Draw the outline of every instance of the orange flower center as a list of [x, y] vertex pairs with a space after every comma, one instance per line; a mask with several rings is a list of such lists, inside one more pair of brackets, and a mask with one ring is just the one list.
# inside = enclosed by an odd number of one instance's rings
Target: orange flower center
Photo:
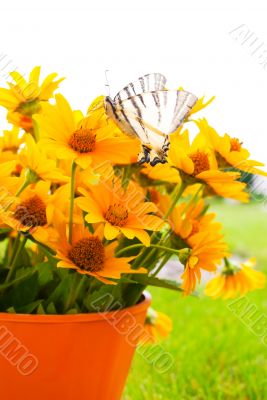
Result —
[[18, 149], [18, 147], [16, 146], [7, 146], [3, 148], [2, 151], [9, 151], [13, 153], [17, 153]]
[[230, 141], [231, 147], [230, 151], [237, 151], [239, 152], [241, 150], [242, 144], [239, 140], [238, 138], [231, 138]]
[[125, 225], [127, 222], [129, 213], [128, 212], [125, 206], [119, 203], [114, 203], [113, 205], [109, 206], [109, 207], [105, 215], [105, 219], [113, 225], [121, 227]]
[[69, 143], [70, 147], [74, 150], [80, 153], [88, 153], [94, 151], [96, 146], [96, 135], [92, 133], [92, 129], [86, 129], [80, 128], [80, 129], [76, 131], [70, 136]]
[[194, 170], [192, 175], [195, 176], [201, 173], [210, 169], [210, 165], [209, 161], [208, 154], [203, 151], [198, 150], [195, 152], [190, 154], [189, 156], [190, 158], [193, 162], [194, 166]]
[[46, 211], [46, 206], [42, 199], [38, 195], [34, 195], [34, 196], [24, 201], [16, 207], [14, 214], [14, 218], [19, 221], [22, 225], [30, 227], [43, 226], [47, 224]]
[[105, 256], [104, 247], [101, 241], [98, 237], [93, 237], [89, 238], [85, 238], [80, 240], [75, 244], [72, 247], [68, 255], [70, 259], [75, 265], [84, 270], [91, 272], [95, 272], [103, 270], [104, 264], [104, 260]]
[[16, 177], [20, 177], [22, 169], [22, 165], [18, 164], [16, 164], [15, 169], [16, 170], [12, 171], [11, 176]]

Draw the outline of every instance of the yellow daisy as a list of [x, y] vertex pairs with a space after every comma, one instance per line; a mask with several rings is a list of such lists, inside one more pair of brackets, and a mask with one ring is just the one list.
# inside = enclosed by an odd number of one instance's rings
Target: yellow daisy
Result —
[[198, 99], [196, 103], [193, 107], [189, 114], [189, 118], [192, 114], [194, 114], [202, 110], [207, 107], [207, 106], [211, 104], [211, 103], [215, 98], [215, 96], [213, 96], [208, 100], [205, 103], [205, 98], [203, 95], [202, 97]]
[[250, 154], [243, 146], [243, 143], [237, 138], [233, 138], [226, 134], [222, 137], [216, 132], [216, 130], [209, 125], [206, 119], [201, 119], [196, 122], [200, 130], [200, 134], [203, 135], [206, 140], [208, 146], [210, 146], [214, 149], [219, 168], [223, 169], [233, 167], [252, 174], [257, 174], [267, 176], [267, 173], [255, 167], [264, 166], [264, 164], [254, 160], [249, 160]]
[[118, 244], [116, 241], [104, 246], [103, 241], [103, 231], [101, 228], [92, 234], [82, 225], [74, 225], [72, 245], [69, 244], [66, 232], [66, 225], [62, 223], [58, 225], [59, 233], [59, 241], [55, 244], [51, 244], [56, 251], [56, 256], [59, 260], [57, 266], [61, 268], [69, 268], [75, 270], [79, 273], [89, 275], [94, 277], [106, 284], [117, 284], [112, 279], [116, 280], [120, 279], [121, 274], [136, 273], [147, 273], [146, 269], [140, 268], [137, 270], [132, 270], [130, 262], [135, 258], [131, 257], [115, 258], [115, 250]]
[[56, 161], [48, 158], [42, 147], [39, 142], [38, 145], [30, 134], [25, 134], [25, 146], [20, 153], [20, 160], [23, 167], [26, 175], [26, 180], [30, 173], [32, 178], [32, 179], [36, 181], [40, 180], [44, 180], [52, 182], [68, 182], [70, 178], [63, 174], [63, 171], [56, 166]]
[[33, 128], [34, 126], [32, 117], [16, 112], [11, 111], [7, 113], [7, 119], [9, 123], [13, 125], [21, 128], [25, 130], [25, 132], [33, 132]]
[[16, 155], [21, 146], [24, 142], [24, 136], [20, 134], [20, 130], [18, 127], [14, 126], [11, 130], [5, 130], [4, 129], [3, 134], [0, 138], [0, 150], [3, 152], [9, 152], [14, 156], [15, 153]]
[[135, 141], [127, 137], [123, 138], [115, 137], [107, 122], [104, 128], [97, 118], [94, 113], [88, 117], [84, 118], [81, 112], [73, 111], [65, 98], [61, 95], [56, 95], [56, 104], [52, 106], [48, 103], [43, 106], [44, 113], [36, 117], [37, 122], [39, 123], [41, 135], [41, 142], [48, 151], [53, 153], [58, 159], [74, 161], [82, 168], [87, 168], [91, 165], [98, 165], [107, 161], [120, 164], [127, 164], [136, 161]]
[[14, 195], [14, 194], [22, 183], [21, 179], [17, 178], [16, 171], [18, 167], [16, 160], [9, 160], [11, 161], [2, 162], [0, 165], [0, 175], [1, 183], [0, 194], [1, 192], [0, 200], [2, 201], [4, 198], [9, 197]]
[[16, 71], [9, 73], [13, 80], [14, 81], [8, 83], [10, 89], [0, 88], [0, 104], [8, 110], [8, 121], [23, 128], [27, 131], [31, 130], [32, 126], [32, 115], [41, 111], [41, 103], [49, 100], [53, 95], [53, 93], [57, 88], [59, 84], [64, 78], [57, 80], [53, 80], [57, 77], [57, 73], [52, 73], [45, 78], [42, 84], [39, 83], [40, 71], [40, 67], [38, 66], [31, 71], [28, 81], [19, 73]]
[[264, 287], [266, 282], [266, 276], [261, 272], [254, 269], [256, 261], [253, 257], [245, 262], [241, 263], [239, 267], [230, 265], [222, 271], [222, 273], [218, 276], [209, 281], [205, 289], [205, 294], [210, 297], [214, 299], [221, 297], [224, 299], [234, 298], [240, 295], [243, 295], [250, 291], [256, 290]]
[[[172, 247], [178, 246], [179, 249], [186, 249], [181, 252], [180, 261], [184, 264], [185, 270], [181, 277], [183, 281], [182, 287], [186, 295], [192, 292], [196, 288], [197, 279], [200, 283], [201, 275], [201, 269], [211, 271], [215, 271], [218, 265], [224, 257], [228, 254], [227, 250], [227, 246], [223, 239], [222, 231], [222, 225], [214, 221], [215, 215], [214, 213], [205, 214], [205, 203], [202, 198], [191, 204], [187, 201], [177, 205], [171, 213], [168, 219], [171, 229], [173, 233], [171, 237]], [[158, 206], [164, 215], [171, 205], [170, 197], [165, 195], [161, 195]]]
[[162, 220], [156, 216], [151, 214], [157, 211], [156, 205], [150, 202], [145, 202], [143, 190], [132, 182], [130, 182], [126, 190], [122, 188], [120, 180], [115, 178], [104, 182], [99, 185], [93, 186], [87, 190], [80, 188], [79, 190], [84, 196], [76, 200], [79, 207], [86, 212], [85, 220], [89, 223], [104, 223], [104, 235], [106, 239], [111, 240], [117, 237], [121, 233], [125, 236], [130, 239], [137, 237], [145, 246], [149, 246], [150, 242], [150, 237], [146, 230], [157, 231], [161, 229], [162, 225]]
[[243, 190], [246, 188], [246, 184], [236, 180], [241, 176], [238, 172], [224, 172], [219, 170], [216, 158], [213, 150], [207, 147], [202, 135], [197, 135], [192, 144], [190, 144], [188, 131], [186, 130], [184, 133], [171, 135], [171, 145], [169, 153], [169, 163], [179, 170], [182, 179], [189, 185], [200, 183], [204, 184], [207, 188], [206, 195], [217, 195], [242, 201], [247, 202], [250, 196]]
[[[214, 232], [219, 232], [222, 230], [222, 226], [220, 223], [213, 221], [217, 214], [213, 213], [205, 214], [205, 210], [206, 206], [204, 199], [200, 198], [191, 204], [189, 199], [188, 202], [183, 202], [175, 207], [169, 217], [169, 222], [172, 229], [176, 236], [179, 236], [181, 239], [186, 240], [197, 233], [207, 231], [211, 234]], [[170, 197], [166, 195], [164, 196], [161, 195], [158, 205], [164, 215], [169, 208], [171, 204]]]
[[153, 167], [149, 164], [146, 164], [144, 168], [142, 168], [141, 173], [142, 174], [143, 174], [150, 179], [154, 181], [157, 181], [180, 184], [181, 180], [180, 175], [178, 171], [174, 168], [172, 168], [169, 164], [165, 163], [167, 164], [157, 164], [157, 165]]
[[181, 288], [184, 290], [184, 294], [187, 295], [194, 291], [196, 286], [197, 281], [200, 282], [201, 276], [201, 269], [209, 271], [216, 271], [218, 266], [224, 257], [228, 256], [227, 244], [222, 241], [223, 237], [220, 233], [204, 231], [191, 236], [186, 241], [190, 248], [189, 254], [184, 263], [185, 269], [181, 277], [183, 281]]
[[139, 340], [139, 344], [153, 344], [157, 343], [162, 339], [167, 338], [172, 330], [173, 326], [172, 321], [166, 314], [156, 311], [150, 307], [145, 321], [144, 329]]
[[2, 211], [1, 214], [2, 223], [10, 227], [16, 231], [27, 232], [33, 236], [37, 240], [43, 243], [56, 240], [57, 234], [56, 230], [51, 227], [52, 221], [49, 217], [47, 211], [48, 205], [51, 200], [49, 193], [50, 189], [50, 183], [48, 182], [40, 181], [35, 185], [28, 186], [20, 195], [20, 197], [14, 198], [11, 207], [6, 211]]
[[20, 130], [19, 128], [14, 126], [11, 130], [4, 130], [2, 135], [0, 138], [0, 163], [3, 162], [14, 160], [18, 160], [18, 152], [24, 142], [24, 137], [20, 134]]

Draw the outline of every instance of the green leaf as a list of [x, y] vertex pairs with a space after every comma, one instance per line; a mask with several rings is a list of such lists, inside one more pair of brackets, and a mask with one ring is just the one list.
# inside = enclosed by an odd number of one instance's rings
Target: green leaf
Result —
[[7, 275], [9, 271], [9, 269], [8, 268], [4, 268], [1, 264], [0, 269], [0, 288], [1, 290], [1, 285], [3, 285], [5, 281]]
[[20, 255], [17, 261], [16, 266], [16, 270], [18, 270], [22, 267], [30, 267], [32, 266], [30, 257], [28, 252], [26, 248], [24, 248], [20, 253]]
[[15, 311], [14, 307], [11, 307], [7, 309], [6, 312], [14, 314], [16, 313], [16, 309]]
[[[41, 307], [41, 304], [43, 300], [38, 300], [34, 302], [33, 302], [21, 307], [16, 307], [16, 313], [30, 314], [34, 312], [37, 308], [37, 311], [40, 305]], [[38, 311], [36, 312], [38, 313]]]
[[[15, 286], [15, 285], [24, 280], [28, 278], [30, 275], [29, 273], [25, 273], [24, 271], [24, 275], [21, 274], [20, 276], [13, 280], [7, 283], [4, 283], [0, 285], [0, 291], [4, 289], [7, 289], [9, 287]], [[8, 269], [4, 269], [7, 271], [8, 271]], [[7, 276], [7, 273], [6, 274]]]
[[5, 264], [6, 258], [7, 260], [8, 246], [8, 239], [4, 239], [6, 240], [0, 242], [0, 259], [1, 263]]
[[47, 284], [51, 281], [53, 281], [54, 277], [53, 272], [54, 272], [54, 268], [50, 263], [46, 262], [43, 262], [36, 265], [35, 268], [38, 272], [38, 282], [41, 288]]
[[75, 308], [73, 308], [69, 310], [65, 313], [68, 314], [78, 314], [78, 310]]
[[27, 276], [25, 275], [29, 276], [33, 274], [34, 272], [34, 271], [33, 267], [29, 266], [30, 267], [22, 267], [16, 270], [15, 277], [15, 279], [20, 279], [22, 277]]
[[38, 306], [37, 310], [37, 314], [41, 315], [46, 314], [46, 313], [43, 307], [42, 303], [41, 302]]
[[83, 304], [85, 308], [88, 312], [102, 312], [114, 310], [120, 308], [124, 306], [123, 300], [121, 296], [121, 292], [118, 292], [119, 289], [117, 287], [108, 285], [105, 285], [94, 291], [93, 293], [89, 293], [84, 300]]
[[71, 290], [72, 278], [73, 274], [67, 273], [69, 274], [65, 275], [56, 287], [52, 292], [48, 298], [46, 302], [46, 304], [53, 303], [56, 305], [58, 312], [63, 312], [64, 305], [66, 302]]
[[55, 306], [53, 302], [51, 302], [51, 304], [50, 302], [46, 308], [46, 313], [49, 314], [57, 314], [57, 311]]
[[12, 287], [4, 293], [1, 299], [1, 310], [5, 310], [11, 307], [19, 308], [35, 301], [39, 289], [38, 284], [38, 273], [36, 272], [26, 276], [22, 279], [16, 284], [13, 283]]
[[7, 233], [11, 231], [11, 228], [0, 228], [0, 235], [6, 234]]

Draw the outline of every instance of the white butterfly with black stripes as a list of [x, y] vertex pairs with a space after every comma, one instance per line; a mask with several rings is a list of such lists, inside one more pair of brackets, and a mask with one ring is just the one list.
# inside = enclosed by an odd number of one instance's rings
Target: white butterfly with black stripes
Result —
[[108, 95], [105, 99], [105, 109], [107, 116], [113, 119], [117, 125], [124, 133], [133, 137], [138, 137], [142, 144], [142, 150], [138, 157], [139, 163], [149, 162], [153, 166], [159, 163], [165, 163], [169, 147], [169, 135], [178, 129], [198, 99], [196, 96], [188, 92], [181, 90], [165, 90], [166, 79], [161, 73], [152, 73], [139, 78], [136, 82], [129, 84], [118, 93], [113, 100]]

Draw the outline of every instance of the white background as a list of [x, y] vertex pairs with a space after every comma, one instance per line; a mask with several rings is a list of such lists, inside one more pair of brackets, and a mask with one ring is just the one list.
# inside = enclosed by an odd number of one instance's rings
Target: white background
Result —
[[[1, 1], [0, 38], [0, 52], [6, 56], [0, 63], [0, 86], [4, 85], [6, 73], [15, 68], [26, 74], [36, 65], [42, 65], [44, 75], [54, 71], [67, 78], [60, 86], [60, 90], [68, 99], [74, 108], [80, 108], [85, 112], [91, 100], [101, 94], [107, 94], [105, 83], [105, 69], [109, 70], [109, 83], [113, 94], [130, 81], [149, 72], [161, 72], [167, 76], [169, 88], [183, 87], [200, 97], [204, 94], [208, 96], [216, 95], [216, 101], [203, 113], [209, 121], [221, 134], [226, 132], [243, 140], [245, 146], [251, 151], [252, 157], [267, 163], [266, 141], [267, 133], [267, 103], [266, 99], [267, 85], [267, 19], [265, 2], [245, 1], [218, 2], [212, 1], [190, 1], [187, 5], [179, 1], [106, 1], [26, 1]], [[253, 37], [242, 45], [245, 35], [238, 37], [236, 33], [229, 33], [243, 24]], [[1, 111], [0, 127], [3, 128], [5, 111]], [[250, 55], [260, 44], [261, 49]], [[266, 58], [266, 64], [259, 65]]]

